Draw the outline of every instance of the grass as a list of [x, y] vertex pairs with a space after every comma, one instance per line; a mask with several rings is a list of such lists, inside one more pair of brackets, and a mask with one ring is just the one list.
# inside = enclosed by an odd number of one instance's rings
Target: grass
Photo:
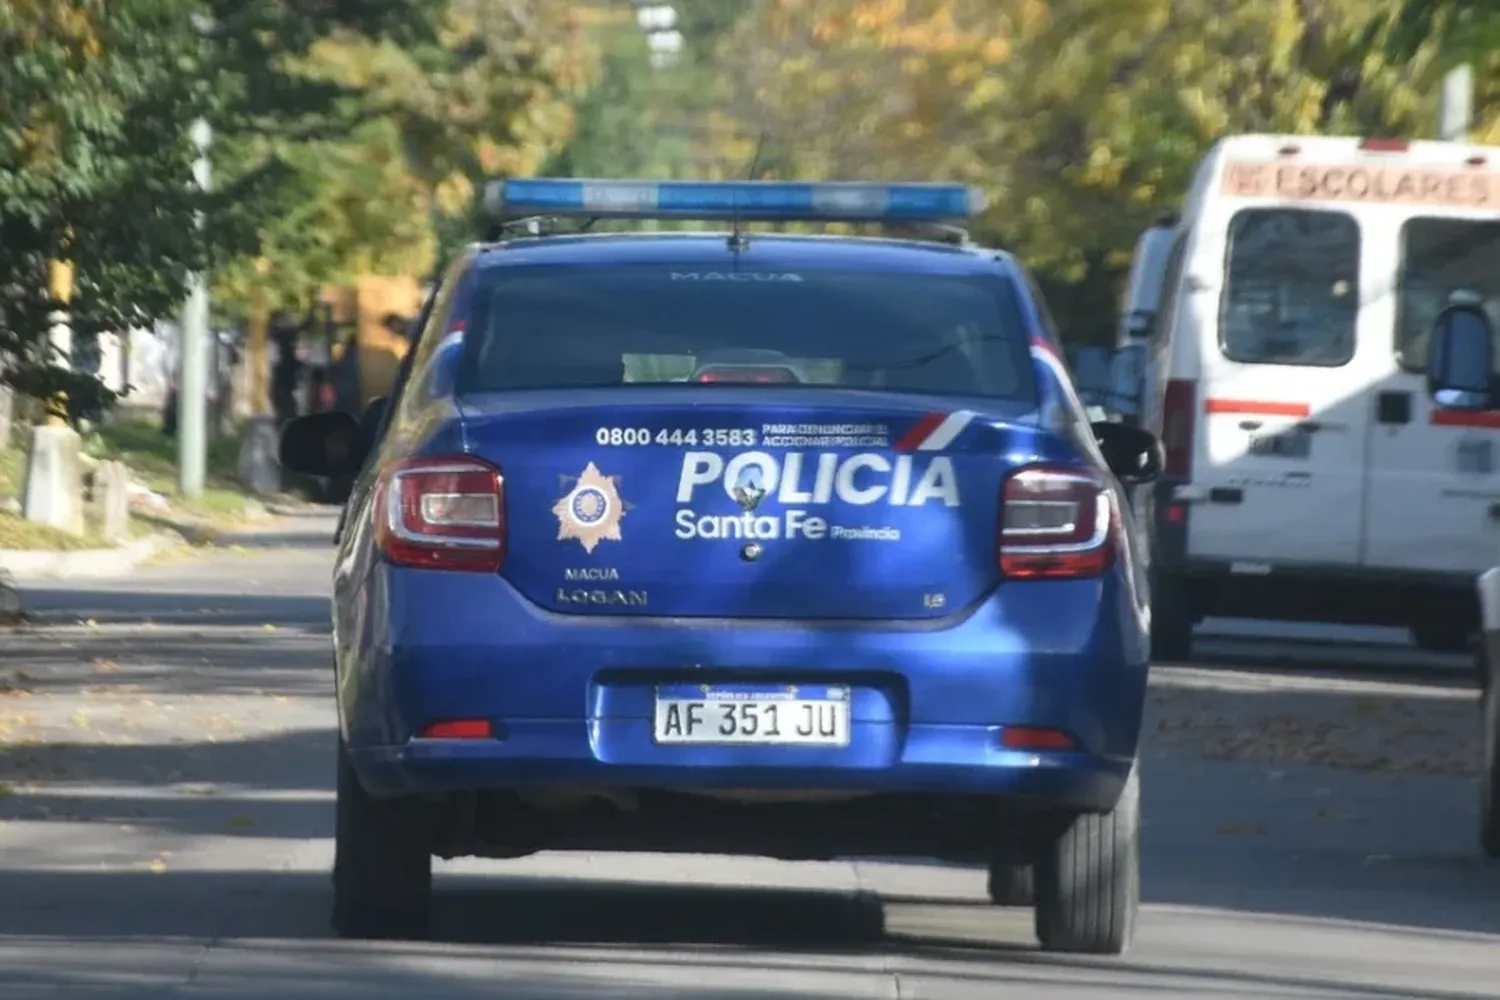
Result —
[[230, 524], [244, 519], [246, 495], [236, 480], [239, 446], [238, 437], [215, 436], [210, 442], [206, 459], [204, 491], [200, 497], [189, 499], [181, 496], [178, 489], [177, 440], [164, 434], [155, 421], [134, 417], [112, 420], [100, 426], [86, 442], [85, 450], [96, 458], [121, 460], [142, 484], [167, 498], [178, 512], [219, 524]]
[[0, 495], [19, 496], [24, 482], [26, 458], [24, 447], [20, 447], [13, 441], [11, 447], [0, 452]]
[[[220, 526], [231, 526], [245, 518], [247, 497], [236, 481], [239, 444], [237, 437], [217, 437], [210, 442], [205, 471], [205, 488], [202, 496], [190, 500], [182, 497], [177, 488], [177, 441], [164, 435], [156, 422], [138, 417], [120, 417], [97, 428], [84, 441], [84, 451], [94, 458], [121, 460], [130, 470], [132, 478], [165, 497], [172, 507], [169, 513]], [[91, 524], [81, 537], [4, 512], [0, 512], [0, 550], [75, 550], [109, 547]], [[23, 427], [14, 429], [10, 448], [0, 450], [0, 496], [20, 497], [25, 482], [26, 450]], [[131, 537], [144, 537], [163, 526], [149, 515], [132, 515], [130, 529]]]
[[66, 550], [70, 551], [115, 547], [113, 543], [104, 540], [91, 531], [80, 536], [46, 525], [29, 521], [15, 514], [0, 511], [0, 550]]

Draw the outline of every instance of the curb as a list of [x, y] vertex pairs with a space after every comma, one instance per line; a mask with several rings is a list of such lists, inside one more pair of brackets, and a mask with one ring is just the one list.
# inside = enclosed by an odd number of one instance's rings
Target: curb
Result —
[[103, 577], [123, 575], [159, 553], [184, 544], [184, 538], [161, 532], [116, 548], [63, 551], [0, 550], [0, 570], [19, 577], [57, 579]]

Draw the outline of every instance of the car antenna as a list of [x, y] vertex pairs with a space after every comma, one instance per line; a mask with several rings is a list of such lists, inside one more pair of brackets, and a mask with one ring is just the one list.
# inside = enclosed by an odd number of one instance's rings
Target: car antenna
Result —
[[[741, 222], [739, 215], [739, 204], [736, 198], [732, 220], [732, 231], [727, 242], [728, 249], [732, 251], [738, 251], [746, 249], [748, 245], [748, 236], [740, 230]], [[766, 133], [763, 131], [759, 137], [746, 180], [753, 181], [757, 179], [762, 151], [764, 147]]]

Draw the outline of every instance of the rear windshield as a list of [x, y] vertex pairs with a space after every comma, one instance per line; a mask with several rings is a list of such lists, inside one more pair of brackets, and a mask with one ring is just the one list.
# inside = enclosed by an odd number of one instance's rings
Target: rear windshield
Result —
[[1037, 388], [1013, 284], [1006, 277], [818, 270], [795, 272], [707, 271], [697, 268], [635, 265], [599, 268], [536, 266], [497, 268], [482, 273], [471, 302], [459, 388], [462, 392], [698, 382], [713, 372], [775, 371], [779, 382], [930, 394], [998, 397], [1035, 402]]
[[1248, 363], [1339, 367], [1353, 359], [1359, 299], [1360, 234], [1357, 223], [1344, 212], [1275, 208], [1238, 211], [1229, 225], [1226, 276], [1221, 305], [1220, 332], [1222, 353], [1231, 360]]
[[1468, 293], [1482, 302], [1496, 328], [1496, 366], [1500, 374], [1500, 222], [1433, 218], [1414, 218], [1405, 223], [1402, 230], [1401, 269], [1397, 305], [1397, 353], [1402, 366], [1411, 371], [1425, 371], [1428, 339], [1438, 314], [1459, 294]]

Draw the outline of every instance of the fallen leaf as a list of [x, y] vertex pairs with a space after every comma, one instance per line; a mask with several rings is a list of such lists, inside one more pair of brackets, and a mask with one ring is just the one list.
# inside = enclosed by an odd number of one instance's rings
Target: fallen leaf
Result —
[[1320, 820], [1331, 821], [1346, 821], [1358, 818], [1353, 814], [1331, 809], [1318, 809], [1317, 816]]
[[262, 627], [269, 632], [273, 632], [277, 630], [277, 626], [271, 623], [267, 623]]
[[254, 821], [249, 816], [234, 816], [229, 822], [229, 826], [233, 828], [247, 828], [254, 825]]
[[1232, 836], [1260, 836], [1265, 834], [1265, 828], [1262, 824], [1248, 822], [1222, 824], [1216, 831], [1219, 835]]
[[163, 874], [166, 870], [166, 864], [162, 859], [156, 858], [151, 861], [148, 867], [151, 872], [155, 874]]

